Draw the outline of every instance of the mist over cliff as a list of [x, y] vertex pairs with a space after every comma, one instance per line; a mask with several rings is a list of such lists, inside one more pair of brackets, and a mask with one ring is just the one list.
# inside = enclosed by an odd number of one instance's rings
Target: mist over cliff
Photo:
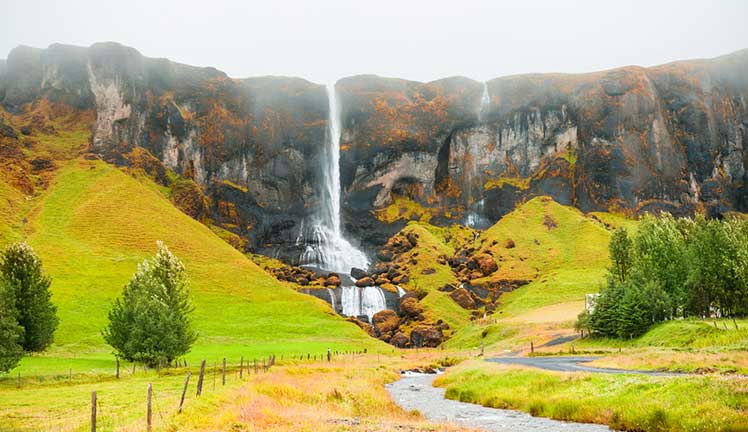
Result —
[[[650, 68], [630, 67], [585, 74], [533, 74], [497, 78], [483, 83], [459, 76], [426, 83], [367, 75], [342, 78], [336, 85], [341, 117], [340, 170], [343, 229], [366, 248], [380, 245], [411, 218], [425, 218], [437, 224], [494, 222], [521, 201], [542, 194], [585, 211], [612, 210], [635, 214], [663, 210], [678, 214], [703, 212], [711, 216], [748, 209], [748, 49], [715, 59], [683, 61]], [[234, 79], [213, 68], [199, 68], [142, 56], [137, 50], [114, 43], [102, 43], [86, 48], [52, 44], [48, 49], [17, 47], [0, 64], [0, 106], [8, 113], [28, 112], [48, 102], [51, 114], [73, 110], [94, 112], [89, 150], [105, 160], [124, 165], [143, 163], [144, 153], [150, 165], [168, 169], [195, 182], [205, 199], [190, 215], [208, 219], [248, 240], [246, 248], [294, 259], [300, 253], [297, 240], [303, 222], [319, 208], [322, 159], [328, 132], [328, 100], [324, 85], [286, 76]]]

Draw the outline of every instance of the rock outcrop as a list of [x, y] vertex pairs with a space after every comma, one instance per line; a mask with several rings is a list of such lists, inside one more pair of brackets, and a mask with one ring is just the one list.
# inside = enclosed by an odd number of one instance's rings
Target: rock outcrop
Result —
[[[573, 205], [585, 211], [613, 209], [633, 213], [662, 210], [685, 215], [699, 210], [715, 217], [730, 210], [748, 211], [748, 50], [713, 59], [677, 62], [651, 68], [629, 67], [586, 74], [537, 74], [497, 78], [486, 83], [489, 101], [483, 104], [483, 83], [458, 77], [423, 83], [367, 75], [344, 78], [336, 84], [342, 115], [341, 174], [344, 229], [371, 251], [381, 246], [411, 218], [425, 218], [435, 223], [491, 224], [523, 200], [536, 195], [550, 195], [560, 203]], [[55, 44], [46, 49], [18, 47], [0, 65], [0, 107], [10, 113], [28, 112], [44, 101], [73, 110], [96, 112], [91, 129], [91, 150], [107, 161], [126, 165], [134, 163], [133, 151], [146, 151], [164, 167], [195, 183], [184, 183], [177, 201], [188, 214], [208, 219], [246, 240], [238, 244], [247, 249], [282, 257], [293, 264], [304, 246], [295, 240], [320, 203], [321, 163], [327, 133], [328, 103], [324, 86], [296, 78], [270, 77], [232, 79], [214, 68], [198, 68], [143, 56], [134, 49], [110, 42], [83, 48]]]

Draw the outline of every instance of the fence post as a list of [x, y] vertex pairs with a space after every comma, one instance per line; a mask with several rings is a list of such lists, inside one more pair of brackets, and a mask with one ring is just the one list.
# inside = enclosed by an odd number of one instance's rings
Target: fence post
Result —
[[200, 396], [202, 391], [202, 390], [206, 360], [205, 362], [204, 358], [201, 363], [200, 371], [197, 385], [197, 389], [196, 396]]
[[256, 376], [258, 373], [258, 366], [257, 359], [254, 359], [254, 370]]
[[178, 409], [178, 413], [181, 413], [185, 397], [186, 392], [190, 378], [191, 375], [189, 371], [187, 371], [186, 377], [179, 405]]
[[96, 432], [97, 407], [97, 395], [96, 391], [92, 391], [91, 398], [91, 430], [92, 432]]
[[222, 385], [225, 385], [226, 379], [226, 359], [224, 356], [222, 364]]
[[19, 388], [20, 390], [21, 384], [21, 380], [20, 371], [19, 369], [17, 376], [17, 388]]
[[120, 377], [120, 363], [119, 358], [116, 358], [116, 378], [119, 379]]
[[217, 362], [214, 361], [213, 376], [213, 390], [215, 390], [216, 382], [217, 363]]
[[531, 340], [531, 353], [534, 353], [534, 344]]
[[134, 375], [136, 368], [136, 364], [133, 360], [132, 373], [132, 375]]
[[240, 365], [239, 375], [240, 379], [243, 378], [243, 356], [241, 356]]
[[327, 355], [327, 361], [330, 362], [331, 360], [331, 350], [328, 346]]
[[153, 384], [149, 383], [147, 389], [147, 431], [150, 432], [152, 429], [152, 385]]

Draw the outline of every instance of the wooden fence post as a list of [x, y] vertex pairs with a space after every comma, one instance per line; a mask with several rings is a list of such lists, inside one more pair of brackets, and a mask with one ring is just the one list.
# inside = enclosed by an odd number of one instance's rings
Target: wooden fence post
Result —
[[224, 356], [222, 366], [222, 385], [225, 385], [226, 379], [226, 359]]
[[332, 349], [328, 348], [327, 353], [327, 361], [330, 362], [331, 360], [331, 350]]
[[201, 395], [204, 377], [204, 374], [206, 361], [203, 359], [201, 363], [200, 371], [197, 385], [197, 389], [196, 396], [200, 396]]
[[240, 365], [239, 373], [239, 377], [240, 379], [243, 378], [243, 356], [241, 356]]
[[178, 413], [181, 413], [185, 397], [186, 392], [190, 378], [191, 375], [189, 371], [187, 371], [186, 377], [179, 405], [178, 409]]
[[534, 353], [534, 344], [532, 340], [531, 343], [531, 353]]
[[97, 395], [96, 391], [92, 391], [91, 398], [91, 430], [92, 432], [96, 432], [97, 407]]
[[147, 431], [150, 432], [152, 429], [152, 385], [153, 384], [149, 383], [147, 389]]
[[20, 390], [21, 384], [21, 380], [20, 371], [19, 369], [17, 376], [17, 388], [19, 388]]
[[119, 379], [120, 377], [120, 363], [119, 358], [116, 358], [116, 378]]
[[132, 375], [134, 375], [136, 368], [136, 364], [133, 360], [132, 373]]
[[258, 373], [258, 366], [257, 359], [254, 359], [254, 370], [256, 376]]
[[214, 362], [213, 375], [213, 390], [215, 390], [216, 382], [216, 376], [217, 366], [217, 362]]

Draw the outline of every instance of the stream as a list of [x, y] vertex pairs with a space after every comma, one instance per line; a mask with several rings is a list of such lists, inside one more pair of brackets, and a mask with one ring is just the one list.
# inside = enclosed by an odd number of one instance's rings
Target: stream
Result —
[[434, 387], [432, 383], [436, 375], [428, 374], [404, 373], [399, 381], [386, 385], [388, 391], [395, 402], [406, 411], [417, 410], [430, 421], [455, 423], [487, 431], [540, 432], [597, 432], [610, 431], [609, 427], [602, 425], [567, 422], [532, 416], [519, 411], [484, 407], [479, 405], [450, 400], [445, 398], [445, 389]]

